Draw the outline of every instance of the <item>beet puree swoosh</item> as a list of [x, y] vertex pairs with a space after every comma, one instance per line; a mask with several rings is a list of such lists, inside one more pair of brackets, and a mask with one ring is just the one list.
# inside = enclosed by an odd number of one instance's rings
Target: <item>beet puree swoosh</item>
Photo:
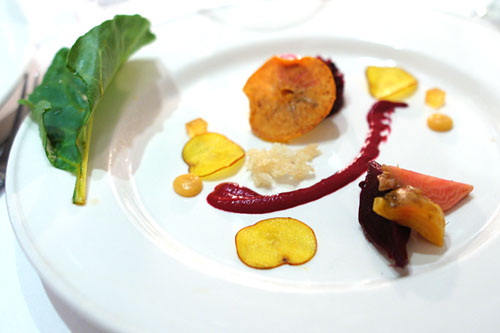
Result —
[[387, 139], [390, 129], [391, 115], [396, 107], [406, 107], [407, 103], [398, 103], [387, 101], [377, 101], [366, 115], [369, 126], [369, 131], [364, 144], [356, 158], [345, 168], [309, 187], [287, 192], [271, 195], [262, 195], [246, 187], [233, 183], [221, 183], [207, 197], [208, 203], [219, 209], [231, 212], [256, 214], [272, 212], [293, 207], [313, 201], [336, 191], [355, 180], [367, 170], [369, 162], [375, 159], [379, 153], [379, 144]]

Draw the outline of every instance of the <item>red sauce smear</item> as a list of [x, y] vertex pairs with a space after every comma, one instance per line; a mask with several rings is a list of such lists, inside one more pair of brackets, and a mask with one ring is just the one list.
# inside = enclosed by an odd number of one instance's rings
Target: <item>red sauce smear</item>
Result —
[[364, 144], [356, 158], [345, 168], [309, 187], [287, 192], [271, 195], [262, 195], [246, 187], [233, 183], [220, 183], [208, 196], [206, 201], [214, 207], [226, 211], [232, 212], [253, 214], [273, 212], [293, 207], [313, 201], [336, 191], [355, 180], [367, 170], [369, 162], [375, 159], [379, 154], [379, 144], [387, 139], [390, 132], [391, 115], [396, 107], [406, 107], [407, 103], [399, 103], [387, 101], [377, 101], [366, 115], [369, 126], [369, 131]]

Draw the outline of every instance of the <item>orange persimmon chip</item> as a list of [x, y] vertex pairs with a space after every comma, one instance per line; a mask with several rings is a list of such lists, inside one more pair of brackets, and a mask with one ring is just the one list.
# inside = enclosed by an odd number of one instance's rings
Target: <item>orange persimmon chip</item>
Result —
[[425, 103], [429, 106], [433, 108], [437, 109], [443, 106], [445, 102], [445, 98], [446, 94], [445, 91], [442, 90], [438, 88], [433, 88], [426, 91]]
[[183, 159], [189, 166], [189, 172], [201, 177], [209, 176], [220, 170], [230, 167], [245, 156], [245, 152], [240, 146], [221, 134], [209, 132], [208, 133], [200, 134], [193, 137], [186, 143], [183, 149], [182, 154]]
[[295, 265], [304, 264], [313, 258], [317, 249], [317, 243], [315, 235], [313, 231], [309, 226], [298, 220], [287, 217], [280, 217], [263, 220], [253, 225], [243, 228], [237, 233], [235, 238], [236, 248], [238, 256], [243, 263], [253, 268], [264, 269], [274, 268], [284, 264]]
[[435, 203], [421, 193], [421, 191], [410, 186], [406, 186], [389, 192], [383, 197], [375, 197], [372, 209], [377, 214], [397, 223], [410, 228], [416, 231], [427, 240], [435, 245], [442, 246], [444, 242], [445, 224], [444, 214], [440, 206]]
[[302, 135], [316, 127], [329, 113], [336, 98], [336, 88], [332, 72], [328, 66], [322, 60], [310, 57], [296, 58], [283, 58], [275, 56], [270, 59], [251, 76], [246, 83], [243, 90], [248, 98], [250, 106], [250, 123], [253, 133], [261, 139], [274, 142], [285, 142]]
[[204, 119], [200, 118], [197, 118], [187, 123], [186, 124], [186, 130], [190, 138], [200, 134], [206, 133], [207, 131], [208, 124], [207, 123]]
[[400, 101], [408, 97], [415, 92], [418, 85], [417, 81], [413, 76], [402, 69], [395, 67], [384, 67], [368, 66], [366, 70], [366, 75], [368, 82], [370, 94], [375, 98], [393, 101]]

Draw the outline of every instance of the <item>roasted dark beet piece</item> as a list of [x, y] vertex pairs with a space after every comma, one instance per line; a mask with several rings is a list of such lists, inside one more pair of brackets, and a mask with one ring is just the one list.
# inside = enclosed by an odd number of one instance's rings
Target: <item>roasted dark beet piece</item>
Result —
[[361, 188], [359, 211], [358, 219], [367, 239], [377, 246], [378, 249], [386, 253], [389, 258], [394, 260], [395, 266], [403, 268], [408, 264], [408, 260], [406, 247], [410, 234], [410, 228], [404, 227], [377, 214], [372, 210], [373, 202], [375, 197], [382, 196], [389, 191], [382, 192], [378, 190], [379, 183], [377, 176], [382, 173], [381, 166], [375, 161], [370, 162], [365, 180], [359, 184]]
[[331, 71], [333, 75], [336, 88], [336, 98], [331, 110], [328, 116], [330, 116], [338, 112], [344, 103], [344, 75], [340, 72], [335, 64], [332, 60], [328, 59], [324, 59], [319, 56], [317, 58], [321, 60], [326, 64], [327, 64]]

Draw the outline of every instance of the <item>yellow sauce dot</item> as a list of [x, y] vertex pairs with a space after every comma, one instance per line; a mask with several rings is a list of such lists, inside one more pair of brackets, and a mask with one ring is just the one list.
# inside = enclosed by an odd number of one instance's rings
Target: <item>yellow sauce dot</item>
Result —
[[197, 175], [193, 174], [184, 174], [175, 178], [173, 185], [174, 191], [178, 194], [185, 197], [191, 197], [195, 196], [200, 193], [203, 187], [202, 181]]
[[434, 113], [427, 118], [427, 123], [429, 128], [435, 131], [437, 131], [442, 132], [451, 130], [453, 126], [453, 120], [448, 116], [444, 114], [440, 113]]

